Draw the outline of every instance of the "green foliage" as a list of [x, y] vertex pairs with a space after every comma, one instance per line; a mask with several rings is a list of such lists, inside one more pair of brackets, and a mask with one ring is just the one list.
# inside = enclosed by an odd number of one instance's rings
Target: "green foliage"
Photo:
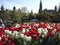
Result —
[[2, 4], [1, 9], [1, 11], [4, 11], [4, 6]]
[[18, 21], [21, 21], [22, 19], [22, 14], [20, 10], [19, 9], [16, 13], [16, 17]]
[[10, 11], [6, 11], [2, 13], [2, 17], [3, 21], [5, 19], [10, 19]]
[[29, 13], [29, 20], [33, 19], [33, 14], [31, 13]]

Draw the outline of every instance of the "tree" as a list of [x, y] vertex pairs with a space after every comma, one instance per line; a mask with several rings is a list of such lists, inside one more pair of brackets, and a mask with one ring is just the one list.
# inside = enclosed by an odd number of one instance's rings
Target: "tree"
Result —
[[55, 19], [54, 17], [55, 22], [60, 22], [60, 13], [58, 11], [55, 15]]
[[13, 11], [17, 10], [16, 9], [15, 5], [13, 8]]
[[18, 21], [22, 21], [22, 14], [20, 9], [19, 9], [16, 11], [17, 15], [16, 13], [17, 19]]
[[22, 13], [27, 13], [27, 7], [22, 7], [21, 10]]
[[16, 7], [14, 5], [12, 13], [12, 20], [16, 21], [17, 20], [17, 16]]
[[33, 15], [33, 11], [31, 9], [31, 13], [28, 14], [29, 18], [29, 20], [33, 19], [34, 18]]
[[12, 18], [10, 16], [10, 11], [7, 10], [3, 12], [2, 18], [3, 20]]
[[1, 19], [4, 12], [4, 6], [2, 4], [0, 13], [0, 17]]
[[40, 21], [49, 21], [50, 17], [49, 19], [50, 14], [47, 13], [49, 12], [43, 11], [37, 15], [37, 19]]
[[1, 9], [1, 11], [4, 11], [4, 6], [2, 4]]

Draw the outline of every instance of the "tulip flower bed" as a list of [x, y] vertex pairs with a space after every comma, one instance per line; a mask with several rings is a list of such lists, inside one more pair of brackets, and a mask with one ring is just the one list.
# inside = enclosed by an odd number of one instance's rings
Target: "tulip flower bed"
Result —
[[7, 28], [9, 27], [4, 28], [0, 28], [0, 45], [60, 45], [60, 24], [56, 23], [58, 24], [54, 23], [33, 23], [31, 24], [24, 24], [19, 26], [13, 27], [11, 27]]

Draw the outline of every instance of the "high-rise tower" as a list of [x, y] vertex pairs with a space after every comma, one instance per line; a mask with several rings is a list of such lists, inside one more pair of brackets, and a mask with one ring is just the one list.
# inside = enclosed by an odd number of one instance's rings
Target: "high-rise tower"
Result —
[[57, 6], [55, 6], [55, 11], [57, 11]]
[[40, 0], [39, 9], [39, 14], [42, 10], [42, 0]]

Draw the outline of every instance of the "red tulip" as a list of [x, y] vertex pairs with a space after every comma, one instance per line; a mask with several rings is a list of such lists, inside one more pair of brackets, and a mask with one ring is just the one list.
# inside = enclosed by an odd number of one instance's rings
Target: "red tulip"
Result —
[[2, 41], [1, 40], [0, 45], [5, 45], [5, 43], [6, 42]]
[[49, 34], [48, 32], [48, 36], [53, 37], [54, 37], [54, 35], [51, 31]]
[[8, 40], [11, 40], [12, 38], [13, 37], [9, 35], [8, 38]]
[[4, 41], [6, 41], [6, 37], [4, 35], [1, 40], [2, 41], [6, 42]]
[[11, 41], [12, 40], [8, 40], [8, 45], [14, 45], [13, 41], [12, 43]]

